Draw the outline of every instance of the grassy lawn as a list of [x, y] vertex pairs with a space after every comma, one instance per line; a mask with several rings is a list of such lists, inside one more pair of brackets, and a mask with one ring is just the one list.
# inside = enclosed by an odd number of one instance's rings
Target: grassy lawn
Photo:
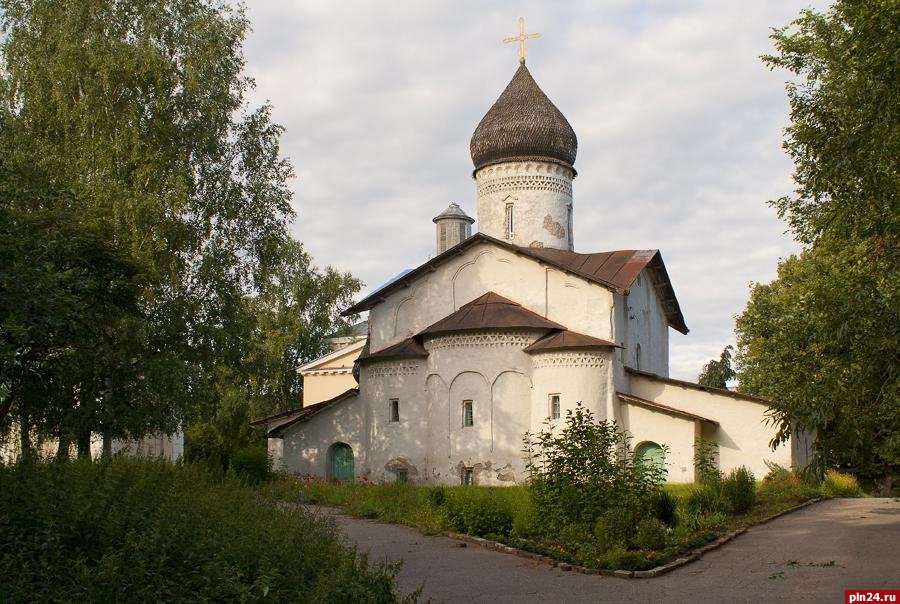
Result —
[[660, 565], [738, 528], [752, 525], [769, 516], [815, 497], [859, 492], [854, 483], [838, 494], [832, 483], [810, 484], [788, 472], [757, 483], [751, 508], [744, 513], [731, 513], [726, 502], [711, 496], [709, 485], [665, 485], [663, 489], [674, 503], [674, 513], [661, 532], [639, 527], [625, 527], [624, 537], [609, 537], [610, 531], [588, 526], [567, 526], [560, 530], [549, 531], [543, 528], [527, 486], [499, 487], [422, 487], [393, 483], [375, 484], [365, 481], [338, 484], [286, 476], [275, 478], [263, 486], [264, 495], [277, 500], [336, 506], [355, 517], [412, 525], [427, 534], [450, 531], [478, 536], [588, 567], [639, 570]]

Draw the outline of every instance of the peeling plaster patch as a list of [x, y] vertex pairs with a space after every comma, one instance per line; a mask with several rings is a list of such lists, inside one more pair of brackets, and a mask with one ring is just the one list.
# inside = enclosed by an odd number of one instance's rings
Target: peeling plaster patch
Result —
[[516, 482], [516, 475], [514, 470], [511, 464], [505, 464], [507, 465], [497, 470], [497, 480], [505, 482]]
[[398, 470], [406, 470], [409, 477], [414, 477], [418, 475], [418, 471], [416, 467], [408, 462], [404, 457], [397, 457], [389, 460], [384, 466], [386, 471], [393, 473], [397, 476]]
[[538, 240], [533, 240], [529, 245], [529, 247], [536, 248], [543, 248], [544, 246], [543, 242], [542, 242]]
[[492, 465], [492, 461], [480, 462], [469, 464], [463, 461], [459, 461], [455, 468], [456, 475], [462, 478], [463, 470], [468, 467], [472, 469], [477, 482], [480, 481], [478, 477], [486, 474], [491, 474]]
[[543, 224], [543, 228], [551, 234], [560, 239], [565, 236], [565, 228], [559, 223], [554, 221], [549, 213], [544, 217]]

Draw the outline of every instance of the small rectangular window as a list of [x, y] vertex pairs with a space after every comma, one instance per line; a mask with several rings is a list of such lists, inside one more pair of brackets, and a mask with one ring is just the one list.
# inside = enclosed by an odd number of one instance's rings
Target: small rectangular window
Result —
[[467, 232], [466, 224], [461, 222], [458, 226], [459, 230], [459, 241], [461, 242], [466, 240], [467, 239], [467, 235], [466, 230]]
[[399, 399], [390, 399], [389, 412], [389, 422], [400, 422], [399, 409]]
[[408, 469], [398, 469], [396, 475], [398, 483], [404, 484], [408, 483]]
[[505, 216], [506, 230], [506, 238], [509, 239], [513, 238], [514, 234], [514, 204], [510, 203], [507, 203], [505, 208], [506, 210]]
[[471, 427], [474, 425], [473, 406], [473, 400], [463, 400], [463, 427]]
[[474, 469], [471, 467], [466, 467], [462, 469], [461, 484], [465, 486], [471, 486], [475, 484], [474, 479]]
[[550, 394], [549, 397], [549, 417], [554, 420], [560, 419], [561, 415], [561, 404], [560, 402], [561, 398], [559, 394]]

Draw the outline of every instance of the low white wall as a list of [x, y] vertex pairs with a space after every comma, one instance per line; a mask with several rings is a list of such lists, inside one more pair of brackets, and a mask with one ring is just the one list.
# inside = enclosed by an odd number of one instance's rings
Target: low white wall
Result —
[[623, 403], [621, 409], [623, 423], [632, 437], [630, 444], [633, 452], [645, 442], [651, 442], [668, 448], [665, 455], [665, 462], [667, 473], [667, 483], [693, 483], [695, 478], [693, 454], [695, 438], [699, 429], [696, 422], [688, 418], [661, 412], [634, 404]]
[[364, 424], [363, 407], [356, 396], [343, 401], [318, 413], [309, 419], [288, 429], [283, 437], [283, 455], [284, 465], [288, 471], [303, 475], [327, 476], [328, 450], [333, 444], [344, 443], [350, 446], [353, 452], [355, 473], [358, 478], [366, 473], [366, 462], [363, 429]]
[[727, 472], [742, 465], [752, 471], [757, 478], [762, 478], [768, 471], [765, 461], [776, 463], [785, 467], [792, 467], [790, 442], [772, 451], [768, 444], [776, 433], [776, 429], [768, 420], [766, 414], [768, 409], [766, 405], [750, 399], [705, 391], [631, 373], [629, 377], [630, 386], [629, 393], [635, 396], [674, 407], [718, 422], [719, 426], [709, 431], [709, 435], [718, 443], [720, 469]]

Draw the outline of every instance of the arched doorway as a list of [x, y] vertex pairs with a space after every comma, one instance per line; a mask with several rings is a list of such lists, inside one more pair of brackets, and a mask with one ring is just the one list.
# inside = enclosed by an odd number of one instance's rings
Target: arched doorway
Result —
[[327, 477], [329, 480], [346, 481], [354, 479], [354, 460], [352, 450], [350, 446], [344, 443], [336, 443], [329, 447], [327, 465]]
[[656, 443], [647, 441], [637, 447], [634, 454], [636, 462], [646, 466], [652, 466], [660, 469], [665, 470], [665, 453], [661, 446]]

